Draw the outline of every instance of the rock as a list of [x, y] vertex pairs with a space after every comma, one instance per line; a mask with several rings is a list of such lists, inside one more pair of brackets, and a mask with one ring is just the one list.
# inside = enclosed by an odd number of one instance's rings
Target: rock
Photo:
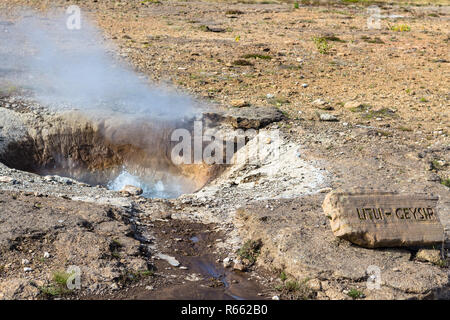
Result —
[[33, 269], [29, 267], [25, 267], [23, 268], [24, 272], [29, 272], [33, 271]]
[[359, 107], [363, 105], [359, 102], [355, 101], [349, 101], [345, 103], [344, 106], [345, 109], [354, 109]]
[[202, 280], [202, 279], [199, 275], [195, 274], [192, 274], [188, 275], [185, 279], [188, 281], [194, 282]]
[[429, 262], [430, 262], [437, 265], [441, 263], [442, 260], [440, 250], [430, 249], [421, 249], [417, 252], [416, 257], [416, 259], [420, 261]]
[[402, 194], [381, 191], [359, 192], [346, 192], [339, 190], [334, 190], [326, 196], [323, 203], [323, 211], [330, 219], [330, 224], [335, 237], [343, 238], [361, 246], [372, 248], [377, 247], [412, 246], [422, 246], [435, 244], [443, 241], [444, 232], [436, 210], [438, 198], [423, 194]]
[[301, 86], [304, 88], [307, 88], [308, 86], [308, 84], [307, 83], [303, 83]]
[[314, 105], [320, 109], [325, 110], [330, 110], [334, 109], [329, 105], [329, 103], [319, 98], [314, 101], [313, 100], [313, 105]]
[[157, 257], [161, 259], [165, 260], [171, 265], [175, 267], [178, 267], [180, 264], [175, 258], [168, 255], [163, 254], [161, 253], [157, 253], [156, 256]]
[[321, 283], [319, 279], [310, 279], [306, 284], [309, 288], [315, 291], [320, 291], [322, 288]]
[[21, 265], [27, 265], [31, 262], [27, 259], [22, 259], [21, 263], [23, 264]]
[[319, 188], [318, 193], [328, 193], [332, 191], [332, 188], [328, 187], [320, 189]]
[[120, 193], [122, 193], [136, 196], [142, 194], [143, 192], [142, 188], [131, 185], [125, 185], [120, 191]]
[[236, 259], [234, 262], [233, 267], [234, 270], [243, 271], [247, 270], [246, 269], [246, 266], [244, 264], [240, 259]]
[[50, 258], [50, 253], [48, 252], [44, 252], [44, 256], [43, 254], [44, 258]]
[[335, 116], [331, 114], [325, 113], [321, 113], [319, 117], [321, 121], [325, 121], [332, 122], [338, 121], [338, 118]]
[[230, 104], [231, 104], [232, 107], [240, 108], [242, 107], [246, 107], [250, 106], [250, 103], [242, 99], [237, 99], [239, 100], [232, 100]]
[[15, 181], [12, 177], [6, 176], [0, 176], [0, 182], [3, 183], [13, 183], [13, 181]]
[[272, 297], [272, 300], [280, 300], [279, 296], [276, 295]]
[[264, 127], [271, 123], [280, 121], [285, 118], [283, 113], [277, 108], [271, 107], [247, 107], [243, 108], [238, 108], [229, 110], [226, 114], [226, 121], [231, 124], [234, 128], [249, 129], [259, 129]]
[[232, 262], [230, 258], [228, 257], [227, 257], [223, 260], [223, 264], [224, 268], [227, 268], [231, 266], [231, 262]]

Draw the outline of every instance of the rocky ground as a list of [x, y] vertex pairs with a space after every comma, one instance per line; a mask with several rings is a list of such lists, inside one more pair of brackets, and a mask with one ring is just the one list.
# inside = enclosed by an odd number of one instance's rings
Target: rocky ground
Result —
[[[381, 29], [367, 30], [366, 7], [358, 2], [315, 5], [276, 3], [100, 1], [79, 1], [82, 11], [102, 28], [106, 38], [116, 43], [119, 55], [155, 81], [173, 84], [225, 110], [251, 110], [243, 118], [251, 118], [259, 106], [279, 109], [284, 116], [272, 115], [259, 134], [264, 147], [270, 148], [272, 142], [266, 138], [276, 132], [281, 138], [279, 158], [265, 158], [258, 166], [242, 163], [232, 165], [198, 192], [186, 194], [175, 200], [162, 200], [128, 196], [66, 178], [41, 176], [1, 166], [0, 295], [4, 298], [46, 298], [53, 297], [82, 298], [190, 298], [176, 292], [195, 292], [195, 297], [246, 298], [382, 299], [449, 298], [449, 276], [447, 248], [437, 260], [432, 257], [437, 252], [420, 251], [416, 248], [392, 249], [364, 249], [334, 238], [320, 204], [330, 189], [360, 187], [403, 192], [425, 192], [439, 195], [438, 213], [450, 239], [450, 177], [448, 49], [448, 6], [436, 4], [415, 5], [378, 3], [382, 11]], [[2, 154], [12, 142], [22, 142], [59, 116], [33, 104], [23, 108], [8, 96], [15, 94], [5, 87], [1, 105]], [[54, 274], [81, 262], [83, 290], [74, 295], [63, 292]], [[368, 290], [366, 269], [370, 264], [381, 267], [382, 290]], [[1, 1], [2, 12], [27, 4], [47, 11], [48, 2]], [[252, 155], [259, 146], [254, 138], [241, 151]], [[236, 115], [220, 125], [229, 132], [236, 128]], [[64, 7], [67, 3], [55, 1], [51, 5]], [[409, 27], [396, 32], [401, 24]]]

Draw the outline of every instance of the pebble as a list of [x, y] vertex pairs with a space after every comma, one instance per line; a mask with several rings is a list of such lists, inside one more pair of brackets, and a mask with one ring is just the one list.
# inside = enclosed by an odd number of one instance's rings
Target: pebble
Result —
[[27, 259], [22, 259], [21, 263], [23, 264], [21, 265], [26, 265], [30, 263], [31, 262]]
[[223, 265], [226, 269], [227, 268], [231, 266], [231, 262], [232, 262], [230, 258], [228, 257], [226, 257], [223, 261]]
[[24, 272], [31, 272], [32, 270], [33, 269], [29, 267], [25, 267], [23, 268]]
[[272, 300], [280, 300], [279, 296], [276, 295], [272, 297]]
[[48, 252], [44, 252], [44, 258], [50, 258], [50, 253]]
[[308, 86], [308, 84], [307, 83], [303, 83], [301, 86], [304, 88], [307, 88]]
[[333, 115], [327, 113], [324, 113], [320, 114], [320, 120], [323, 121], [338, 121], [337, 117]]

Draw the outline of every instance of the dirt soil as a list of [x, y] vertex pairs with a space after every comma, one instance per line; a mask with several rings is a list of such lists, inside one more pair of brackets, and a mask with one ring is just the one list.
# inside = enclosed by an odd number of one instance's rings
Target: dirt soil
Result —
[[[149, 263], [144, 273], [136, 266], [125, 277], [113, 276], [104, 288], [94, 288], [78, 297], [122, 299], [187, 298], [178, 293], [196, 288], [196, 298], [266, 298], [371, 299], [449, 298], [448, 244], [450, 237], [450, 199], [449, 6], [435, 2], [414, 4], [378, 2], [382, 14], [381, 29], [367, 29], [367, 1], [294, 6], [290, 3], [246, 3], [171, 1], [77, 1], [86, 16], [96, 21], [108, 39], [115, 43], [120, 58], [130, 61], [135, 68], [157, 82], [168, 83], [193, 94], [209, 103], [225, 108], [276, 107], [284, 113], [285, 119], [272, 124], [268, 130], [279, 130], [286, 141], [283, 172], [267, 179], [253, 168], [238, 166], [197, 193], [185, 195], [174, 201], [149, 200], [116, 196], [104, 190], [78, 186], [71, 199], [95, 202], [133, 212], [157, 244], [157, 249], [141, 239], [139, 247], [150, 245], [151, 255], [139, 254], [134, 258]], [[417, 248], [397, 249], [363, 249], [335, 239], [321, 210], [321, 203], [327, 191], [338, 187], [347, 188], [360, 187], [403, 192], [425, 192], [439, 195], [438, 213], [446, 231], [446, 244], [442, 252], [443, 262], [439, 265], [417, 259]], [[32, 247], [2, 252], [2, 261], [14, 261], [9, 268], [1, 267], [0, 275], [5, 288], [15, 288], [5, 298], [40, 298], [43, 292], [28, 284], [32, 278], [44, 285], [50, 285], [54, 267], [68, 265], [64, 262], [47, 267], [40, 262], [32, 262], [32, 268], [42, 271], [34, 278], [19, 263], [37, 250], [42, 254], [41, 243], [31, 243]], [[77, 211], [84, 209], [95, 214], [94, 229], [109, 219], [99, 204], [83, 204], [66, 199], [52, 200], [21, 194], [12, 202], [10, 193], [1, 192], [0, 204], [32, 214], [50, 208], [56, 217], [73, 212], [71, 231], [86, 232], [76, 224]], [[232, 272], [222, 265], [226, 256], [241, 264], [236, 250], [248, 241], [262, 240], [261, 252], [250, 273]], [[14, 0], [0, 2], [2, 13], [24, 6], [29, 6], [45, 11], [52, 7], [66, 8], [66, 1], [41, 2]], [[58, 188], [69, 188], [62, 183], [46, 182], [0, 166], [2, 174], [20, 181], [34, 179], [44, 186], [45, 193], [58, 197]], [[367, 265], [382, 265], [384, 286], [382, 291], [370, 291], [365, 288]], [[176, 258], [186, 270], [154, 258], [156, 253], [164, 253]], [[3, 190], [27, 190], [26, 186], [9, 181], [0, 183]], [[107, 253], [109, 242], [100, 234], [81, 234], [83, 241], [94, 235]], [[57, 230], [57, 219], [45, 233], [55, 239], [64, 236]], [[130, 221], [114, 220], [124, 230], [130, 226]], [[127, 268], [128, 255], [120, 268]], [[41, 209], [33, 207], [36, 202], [43, 204]], [[115, 260], [106, 260], [105, 269]], [[57, 211], [61, 204], [68, 210]]]

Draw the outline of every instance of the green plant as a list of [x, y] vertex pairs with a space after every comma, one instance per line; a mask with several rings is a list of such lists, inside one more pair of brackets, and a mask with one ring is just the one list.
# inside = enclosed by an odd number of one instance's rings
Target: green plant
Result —
[[390, 30], [397, 32], [408, 32], [412, 29], [406, 24], [398, 24], [400, 25], [392, 26], [391, 26]]
[[375, 37], [373, 38], [363, 35], [365, 36], [361, 36], [361, 39], [366, 42], [368, 43], [379, 44], [384, 44], [384, 40], [383, 42], [379, 37]]
[[63, 295], [67, 294], [71, 292], [67, 287], [67, 283], [69, 279], [73, 274], [74, 273], [69, 273], [62, 271], [55, 271], [53, 274], [52, 279], [52, 283], [46, 286], [43, 286], [39, 287], [40, 292], [45, 295], [49, 297], [51, 297]]
[[68, 279], [73, 275], [73, 273], [69, 273], [62, 271], [57, 271], [53, 273], [53, 282], [61, 286], [66, 286], [67, 284]]
[[126, 270], [119, 276], [119, 282], [123, 284], [134, 283], [148, 277], [155, 276], [155, 274], [153, 270], [140, 270], [136, 271]]
[[448, 179], [443, 179], [441, 182], [441, 184], [449, 188], [450, 188], [450, 178], [446, 178]]
[[438, 160], [434, 159], [433, 159], [430, 164], [431, 170], [433, 170], [438, 171], [442, 169], [443, 167], [439, 162]]
[[246, 259], [248, 260], [250, 264], [252, 264], [256, 262], [258, 256], [259, 256], [262, 245], [262, 241], [259, 239], [255, 241], [254, 240], [250, 240], [246, 241], [243, 245], [237, 252], [237, 253], [241, 258], [242, 259]]
[[283, 270], [280, 274], [280, 278], [283, 282], [287, 280], [287, 276], [285, 272]]
[[313, 37], [313, 41], [319, 53], [324, 54], [328, 54], [331, 48], [331, 47], [328, 42], [324, 37]]
[[276, 287], [275, 289], [282, 293], [283, 297], [288, 299], [303, 300], [311, 299], [315, 297], [315, 294], [313, 290], [307, 286], [307, 282], [311, 279], [307, 278], [300, 282], [293, 280], [284, 280], [283, 284]]
[[364, 294], [360, 291], [359, 291], [356, 289], [352, 289], [346, 294], [349, 296], [354, 299], [363, 298], [364, 296]]
[[239, 59], [234, 61], [233, 62], [232, 64], [236, 66], [252, 66], [254, 65], [250, 62], [246, 60], [243, 59]]
[[294, 6], [295, 9], [299, 9], [299, 5], [298, 1], [295, 1]]
[[245, 54], [247, 55], [243, 55], [241, 58], [245, 59], [249, 59], [252, 58], [257, 59], [270, 60], [273, 58], [269, 55], [255, 54]]

